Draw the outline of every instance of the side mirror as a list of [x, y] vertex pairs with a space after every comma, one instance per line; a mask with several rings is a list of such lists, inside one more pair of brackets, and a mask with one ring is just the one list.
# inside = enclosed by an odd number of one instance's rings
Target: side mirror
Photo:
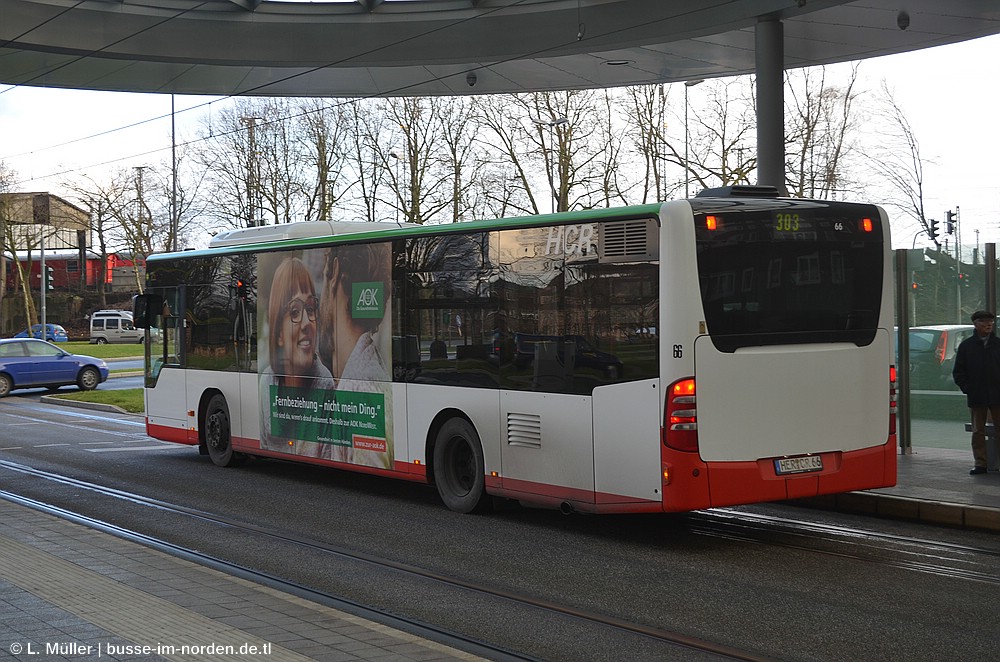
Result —
[[141, 294], [133, 297], [133, 323], [136, 328], [148, 328], [154, 325], [156, 317], [162, 311], [163, 300], [161, 296], [153, 294]]

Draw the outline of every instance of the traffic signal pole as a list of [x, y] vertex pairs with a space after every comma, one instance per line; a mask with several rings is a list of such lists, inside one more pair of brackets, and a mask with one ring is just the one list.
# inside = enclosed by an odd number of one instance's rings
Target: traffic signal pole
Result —
[[[958, 214], [949, 210], [946, 213], [946, 233], [954, 235], [956, 267], [956, 324], [963, 324], [962, 307], [962, 271], [960, 229], [958, 221]], [[956, 210], [960, 209], [956, 205]]]
[[897, 337], [893, 339], [897, 345], [896, 357], [898, 357], [896, 368], [896, 403], [897, 407], [896, 420], [897, 441], [900, 454], [912, 454], [911, 434], [909, 348], [909, 321], [911, 296], [908, 276], [912, 274], [911, 266], [908, 262], [908, 251], [904, 249], [896, 249], [895, 256], [896, 291], [895, 296], [897, 325], [898, 329]]
[[996, 303], [996, 272], [997, 268], [996, 243], [987, 243], [985, 246], [985, 263], [984, 267], [986, 271], [985, 288], [985, 305], [987, 310], [995, 313]]
[[[40, 309], [41, 339], [46, 340], [46, 296], [48, 285], [45, 258], [45, 240], [44, 231], [40, 236], [40, 271], [39, 275], [40, 283]], [[31, 322], [28, 319], [29, 333], [29, 337], [33, 335], [30, 331]]]

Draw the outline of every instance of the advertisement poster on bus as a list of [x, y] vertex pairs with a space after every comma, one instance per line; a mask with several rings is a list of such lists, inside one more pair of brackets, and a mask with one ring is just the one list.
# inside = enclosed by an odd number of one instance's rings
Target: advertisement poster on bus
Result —
[[391, 400], [391, 308], [388, 304], [390, 294], [391, 255], [389, 243], [339, 246], [259, 255], [258, 343], [262, 449], [388, 469], [393, 467]]

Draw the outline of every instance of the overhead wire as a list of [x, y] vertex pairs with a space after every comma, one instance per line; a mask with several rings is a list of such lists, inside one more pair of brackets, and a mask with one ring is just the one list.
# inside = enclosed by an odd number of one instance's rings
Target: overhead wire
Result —
[[[453, 29], [469, 22], [528, 3], [531, 0], [515, 0], [507, 4], [488, 9], [467, 17], [408, 36], [386, 44], [276, 79], [269, 82], [183, 109], [182, 114], [231, 99], [269, 96], [260, 92], [271, 86], [346, 63], [361, 56], [372, 54], [444, 31]], [[447, 76], [435, 75], [385, 91], [338, 101], [318, 108], [272, 119], [266, 123], [282, 122], [331, 109], [356, 100], [400, 96], [407, 90], [434, 82], [465, 75], [482, 67], [476, 66]], [[180, 17], [208, 4], [206, 0], [135, 32], [48, 70], [29, 80], [12, 86], [0, 93], [4, 94], [17, 87], [25, 86], [52, 72], [93, 56], [115, 45]], [[167, 113], [88, 136], [0, 158], [0, 162], [101, 137], [172, 117], [176, 117], [176, 113]], [[549, 44], [544, 47], [491, 62], [490, 66], [538, 56], [579, 41], [586, 41], [596, 37], [584, 37], [582, 30], [561, 41]], [[106, 166], [171, 149], [171, 144], [161, 148], [32, 178], [43, 179], [66, 175], [90, 168]], [[629, 30], [639, 25], [648, 25], [650, 20], [643, 18], [635, 23], [597, 35], [602, 37]], [[179, 143], [183, 147], [239, 131], [234, 129], [208, 137], [202, 137]], [[80, 0], [74, 6], [22, 33], [18, 39], [85, 2]], [[583, 24], [577, 8], [578, 29]], [[4, 46], [12, 42], [8, 39]]]

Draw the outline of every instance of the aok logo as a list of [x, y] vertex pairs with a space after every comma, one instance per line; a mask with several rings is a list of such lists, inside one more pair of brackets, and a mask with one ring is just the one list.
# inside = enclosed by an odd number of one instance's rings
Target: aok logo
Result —
[[358, 319], [380, 319], [384, 316], [385, 306], [385, 286], [383, 282], [364, 282], [352, 284], [352, 317]]

